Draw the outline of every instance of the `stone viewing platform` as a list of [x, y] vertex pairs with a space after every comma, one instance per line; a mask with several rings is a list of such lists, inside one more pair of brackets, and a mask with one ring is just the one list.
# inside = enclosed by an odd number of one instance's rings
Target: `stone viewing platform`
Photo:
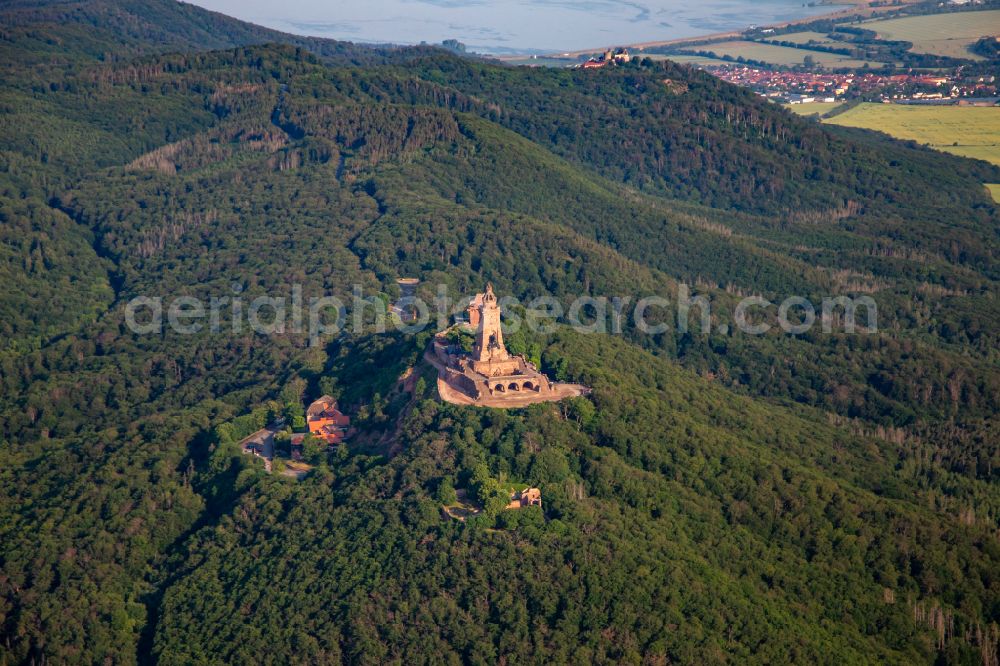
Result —
[[500, 319], [500, 309], [491, 284], [487, 285], [486, 292], [477, 295], [470, 303], [468, 310], [469, 326], [476, 328], [476, 341], [472, 353], [466, 353], [447, 338], [450, 328], [437, 334], [425, 356], [438, 370], [438, 390], [442, 399], [450, 403], [494, 407], [521, 407], [540, 402], [550, 402], [585, 394], [590, 390], [581, 385], [553, 383], [532, 363], [522, 356], [509, 354], [504, 345]]

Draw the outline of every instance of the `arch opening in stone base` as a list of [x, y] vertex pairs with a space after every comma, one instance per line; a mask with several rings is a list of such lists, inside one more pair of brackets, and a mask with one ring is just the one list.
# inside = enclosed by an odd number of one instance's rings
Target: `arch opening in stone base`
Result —
[[520, 386], [515, 382], [513, 382], [509, 384], [508, 388], [512, 391], [520, 391]]
[[530, 381], [526, 381], [523, 385], [523, 389], [527, 391], [536, 391], [539, 389]]
[[493, 389], [497, 392], [505, 392], [505, 387], [501, 384], [497, 384]]

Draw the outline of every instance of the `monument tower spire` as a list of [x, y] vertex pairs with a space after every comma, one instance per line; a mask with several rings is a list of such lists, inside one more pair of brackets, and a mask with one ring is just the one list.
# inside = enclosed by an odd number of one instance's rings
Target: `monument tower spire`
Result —
[[509, 355], [504, 345], [501, 324], [501, 312], [491, 283], [489, 282], [483, 295], [475, 346], [473, 352], [473, 360], [479, 363], [495, 364], [509, 359]]

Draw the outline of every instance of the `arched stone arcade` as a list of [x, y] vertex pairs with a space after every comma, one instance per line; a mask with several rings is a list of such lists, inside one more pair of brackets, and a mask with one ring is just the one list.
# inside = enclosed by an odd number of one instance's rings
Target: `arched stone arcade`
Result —
[[496, 394], [500, 393], [505, 394], [525, 392], [532, 392], [537, 393], [541, 391], [541, 387], [538, 382], [529, 380], [516, 380], [512, 381], [508, 378], [504, 378], [503, 382], [498, 382], [491, 385], [491, 393]]

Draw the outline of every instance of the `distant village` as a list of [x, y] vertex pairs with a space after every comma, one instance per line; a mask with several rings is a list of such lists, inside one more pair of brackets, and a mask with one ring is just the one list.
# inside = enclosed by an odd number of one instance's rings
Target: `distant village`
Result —
[[994, 76], [963, 77], [955, 74], [899, 74], [889, 75], [860, 71], [848, 73], [823, 73], [774, 70], [750, 65], [734, 64], [730, 65], [702, 66], [704, 70], [725, 81], [751, 89], [764, 97], [791, 104], [801, 104], [813, 102], [834, 102], [860, 97], [888, 103], [925, 102], [934, 100], [965, 105], [994, 106], [997, 102], [997, 84]]
[[[884, 74], [862, 70], [834, 73], [772, 69], [757, 65], [734, 63], [721, 65], [701, 64], [699, 68], [727, 82], [751, 89], [760, 95], [778, 102], [790, 104], [805, 104], [815, 102], [838, 102], [862, 97], [869, 101], [879, 101], [887, 103], [950, 103], [975, 106], [993, 106], [998, 104], [996, 76], [990, 75], [963, 76], [961, 69], [954, 73], [922, 74], [918, 73]], [[628, 63], [634, 58], [627, 49], [622, 47], [608, 50], [577, 65], [578, 69], [594, 69]]]

